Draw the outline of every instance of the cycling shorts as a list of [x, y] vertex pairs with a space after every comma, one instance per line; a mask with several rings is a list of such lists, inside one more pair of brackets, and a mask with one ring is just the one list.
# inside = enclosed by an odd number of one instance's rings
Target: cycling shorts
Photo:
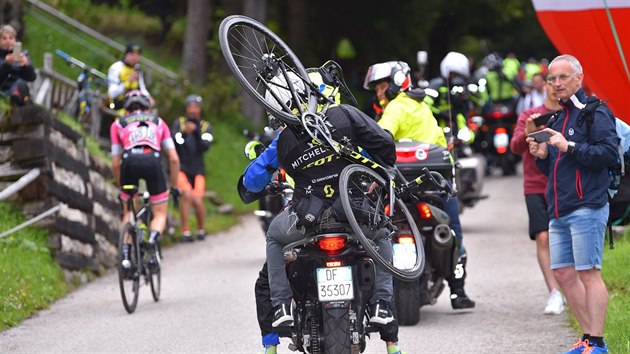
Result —
[[[140, 179], [145, 180], [148, 191], [150, 195], [150, 201], [153, 205], [168, 201], [169, 195], [165, 177], [161, 162], [160, 153], [149, 148], [134, 148], [123, 152], [122, 156], [121, 171], [121, 185], [138, 185]], [[122, 190], [120, 196], [123, 201], [128, 200], [130, 196]]]

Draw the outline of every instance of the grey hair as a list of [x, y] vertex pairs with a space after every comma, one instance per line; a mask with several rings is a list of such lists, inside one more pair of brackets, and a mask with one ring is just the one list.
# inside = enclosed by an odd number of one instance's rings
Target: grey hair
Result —
[[550, 71], [553, 64], [558, 61], [563, 60], [567, 61], [571, 66], [575, 74], [579, 74], [582, 73], [582, 67], [578, 59], [575, 57], [571, 55], [567, 54], [563, 54], [556, 57], [552, 60], [548, 67]]
[[4, 26], [0, 27], [0, 36], [5, 33], [7, 33], [11, 34], [15, 37], [16, 37], [17, 33], [14, 27], [10, 25], [2, 25]]

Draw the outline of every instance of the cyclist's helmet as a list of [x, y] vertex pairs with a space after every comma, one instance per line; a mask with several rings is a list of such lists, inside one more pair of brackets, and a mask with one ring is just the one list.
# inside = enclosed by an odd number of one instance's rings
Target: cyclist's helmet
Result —
[[484, 66], [488, 68], [488, 70], [493, 71], [497, 71], [502, 69], [503, 65], [503, 60], [498, 53], [495, 52], [488, 55], [483, 59], [482, 64]]
[[461, 77], [466, 78], [470, 77], [470, 62], [468, 58], [463, 54], [458, 52], [449, 52], [444, 58], [441, 62], [440, 67], [440, 73], [443, 78], [448, 78], [450, 74], [455, 74]]
[[128, 92], [125, 96], [124, 105], [125, 110], [130, 112], [138, 110], [147, 110], [151, 108], [151, 103], [149, 97], [139, 90], [133, 90]]
[[[290, 110], [294, 109], [296, 106], [288, 85], [283, 74], [281, 73], [272, 78], [268, 84], [269, 85], [265, 94], [265, 101], [274, 108], [280, 111], [284, 111], [280, 101], [284, 102]], [[287, 76], [296, 90], [298, 95], [303, 95], [305, 91], [304, 82], [294, 72], [287, 72]]]
[[379, 82], [387, 80], [389, 83], [389, 87], [387, 91], [387, 95], [391, 100], [400, 92], [408, 91], [412, 86], [412, 82], [410, 74], [411, 70], [408, 64], [402, 61], [390, 61], [388, 62], [380, 63], [370, 66], [365, 78], [363, 87], [368, 90], [374, 90], [374, 86]]

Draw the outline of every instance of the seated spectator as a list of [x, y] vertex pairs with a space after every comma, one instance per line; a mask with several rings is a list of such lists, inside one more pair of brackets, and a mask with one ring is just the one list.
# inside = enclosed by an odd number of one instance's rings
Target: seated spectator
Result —
[[16, 31], [11, 25], [5, 25], [0, 28], [0, 91], [7, 97], [11, 98], [12, 103], [19, 105], [24, 105], [30, 100], [30, 94], [26, 81], [35, 81], [36, 74], [27, 52], [21, 51], [21, 43], [16, 46]]

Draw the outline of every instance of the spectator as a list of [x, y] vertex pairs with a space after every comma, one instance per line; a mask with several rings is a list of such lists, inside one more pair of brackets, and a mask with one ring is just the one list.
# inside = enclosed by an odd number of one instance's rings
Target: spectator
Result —
[[10, 97], [12, 103], [19, 105], [24, 105], [30, 100], [30, 94], [26, 81], [35, 81], [36, 74], [27, 52], [21, 50], [21, 43], [16, 42], [16, 31], [11, 25], [5, 25], [0, 28], [0, 89], [5, 96]]
[[528, 110], [541, 106], [545, 100], [547, 93], [545, 87], [546, 84], [544, 76], [540, 73], [533, 74], [533, 76], [529, 84], [529, 86], [526, 90], [524, 83], [524, 91], [525, 95], [521, 97], [517, 105], [516, 111], [520, 115], [523, 111]]
[[182, 234], [180, 238], [180, 242], [190, 242], [194, 241], [189, 228], [189, 213], [191, 205], [196, 209], [197, 228], [196, 239], [201, 240], [206, 238], [205, 225], [205, 210], [203, 202], [203, 198], [205, 191], [205, 177], [204, 154], [210, 147], [213, 140], [212, 128], [208, 121], [202, 119], [202, 98], [197, 95], [190, 95], [185, 99], [186, 117], [181, 117], [173, 122], [172, 129], [172, 134], [175, 138], [175, 145], [181, 164], [178, 180], [178, 188], [183, 192], [180, 207], [180, 213]]
[[135, 42], [129, 42], [126, 46], [123, 58], [111, 65], [108, 71], [108, 95], [110, 99], [110, 108], [117, 110], [122, 109], [125, 96], [126, 93], [133, 90], [140, 90], [145, 96], [149, 97], [152, 107], [156, 104], [146, 88], [142, 71], [139, 63], [141, 56], [142, 49], [139, 43]]
[[528, 137], [530, 153], [537, 157], [536, 163], [539, 170], [549, 177], [546, 194], [550, 219], [549, 230], [551, 268], [558, 283], [564, 292], [568, 303], [583, 332], [582, 336], [568, 353], [608, 353], [603, 336], [608, 298], [607, 290], [601, 274], [603, 247], [609, 211], [607, 190], [609, 183], [608, 166], [615, 164], [618, 156], [618, 141], [613, 113], [603, 104], [595, 110], [592, 125], [584, 122], [579, 116], [587, 98], [582, 86], [584, 76], [580, 62], [572, 55], [560, 55], [550, 62], [547, 80], [560, 100], [561, 109], [558, 118], [549, 122], [545, 130], [552, 134], [547, 143], [537, 143], [533, 138]]
[[529, 219], [529, 237], [536, 242], [537, 259], [550, 294], [544, 312], [546, 314], [561, 314], [564, 310], [564, 299], [559, 289], [550, 267], [549, 242], [549, 218], [547, 214], [547, 203], [545, 199], [545, 191], [548, 179], [546, 175], [541, 174], [535, 165], [535, 158], [528, 153], [527, 134], [543, 128], [543, 126], [537, 128], [532, 120], [543, 114], [550, 113], [561, 109], [557, 97], [551, 85], [545, 83], [544, 88], [547, 94], [543, 104], [534, 108], [523, 111], [519, 116], [510, 145], [512, 152], [522, 155], [523, 161], [524, 191]]

